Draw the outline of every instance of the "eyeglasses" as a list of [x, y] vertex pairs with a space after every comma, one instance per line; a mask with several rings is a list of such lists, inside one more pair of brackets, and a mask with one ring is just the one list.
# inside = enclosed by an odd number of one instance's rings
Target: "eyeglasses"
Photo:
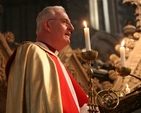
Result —
[[71, 23], [68, 19], [60, 18], [50, 18], [52, 19], [48, 19], [48, 21], [55, 20], [61, 20], [61, 21], [64, 25], [68, 25], [67, 26], [71, 24]]

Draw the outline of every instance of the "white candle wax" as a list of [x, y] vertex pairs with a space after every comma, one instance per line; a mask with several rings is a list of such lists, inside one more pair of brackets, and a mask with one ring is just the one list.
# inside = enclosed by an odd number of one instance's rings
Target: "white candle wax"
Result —
[[125, 91], [126, 89], [126, 94], [130, 93], [130, 89], [128, 85], [129, 84], [126, 84], [126, 87]]
[[121, 63], [121, 67], [126, 67], [125, 56], [125, 52], [124, 41], [123, 39], [120, 49], [120, 53]]
[[90, 40], [89, 28], [87, 26], [86, 22], [84, 20], [84, 26], [85, 26], [84, 30], [85, 40], [86, 49], [87, 51], [91, 51], [91, 47]]

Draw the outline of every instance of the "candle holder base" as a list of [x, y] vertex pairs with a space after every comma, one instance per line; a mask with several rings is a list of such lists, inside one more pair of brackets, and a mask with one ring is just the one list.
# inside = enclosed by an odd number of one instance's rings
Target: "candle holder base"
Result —
[[128, 75], [130, 75], [131, 71], [131, 69], [127, 67], [117, 67], [116, 70], [117, 74], [118, 72], [120, 76], [124, 77]]
[[92, 61], [96, 59], [98, 55], [98, 52], [94, 50], [90, 50], [92, 51], [86, 51], [81, 53], [82, 59], [86, 61]]

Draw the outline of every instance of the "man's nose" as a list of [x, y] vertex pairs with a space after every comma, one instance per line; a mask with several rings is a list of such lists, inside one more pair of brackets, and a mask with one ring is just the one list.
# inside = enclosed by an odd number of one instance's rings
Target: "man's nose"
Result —
[[74, 30], [74, 28], [72, 24], [70, 22], [69, 26], [69, 30], [72, 31]]

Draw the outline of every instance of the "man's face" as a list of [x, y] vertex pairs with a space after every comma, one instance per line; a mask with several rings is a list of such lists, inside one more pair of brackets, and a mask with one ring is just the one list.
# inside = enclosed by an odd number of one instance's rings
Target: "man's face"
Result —
[[70, 19], [69, 19], [67, 14], [64, 12], [60, 11], [59, 10], [56, 16], [56, 17], [49, 19], [48, 18], [48, 23], [50, 28], [51, 38], [53, 45], [58, 51], [62, 49], [69, 44], [70, 44], [70, 38], [71, 34], [74, 29], [73, 25], [71, 24]]

